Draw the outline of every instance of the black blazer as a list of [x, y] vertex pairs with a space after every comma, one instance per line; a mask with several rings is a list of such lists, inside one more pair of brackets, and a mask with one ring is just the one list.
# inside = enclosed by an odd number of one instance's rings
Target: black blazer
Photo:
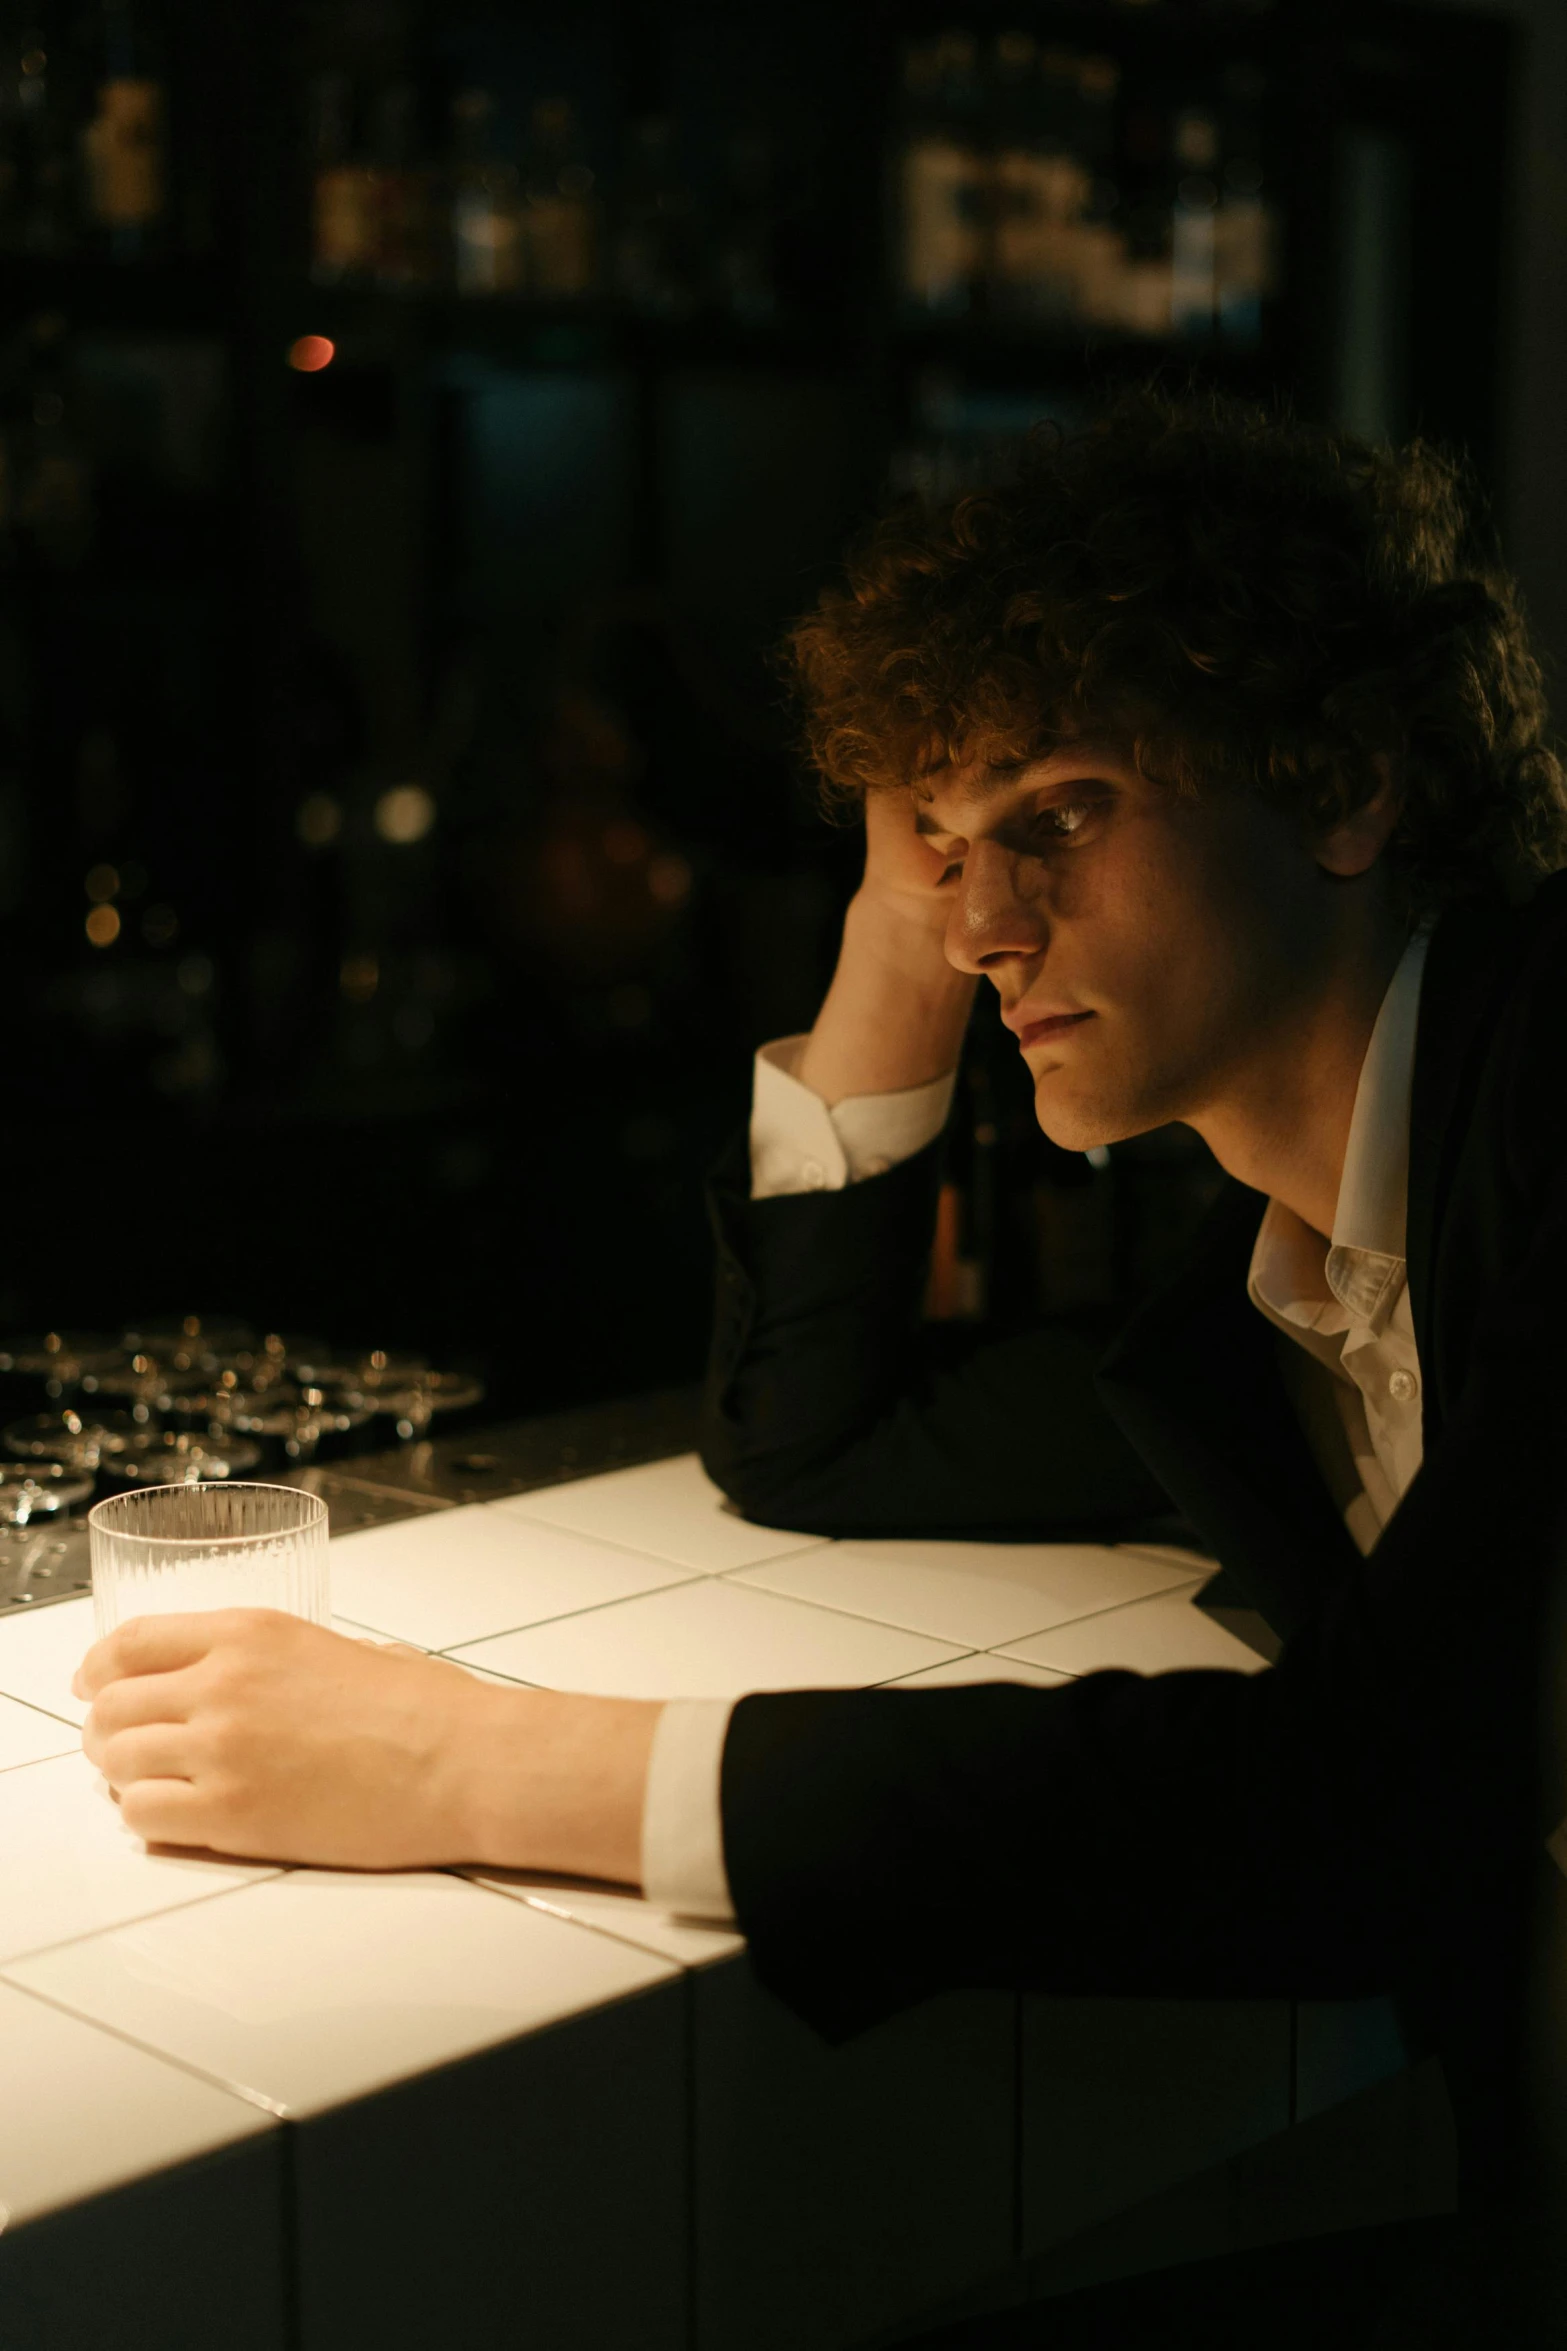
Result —
[[1360, 1560], [1309, 1456], [1282, 1386], [1277, 1336], [1244, 1294], [1262, 1198], [1231, 1185], [1180, 1277], [1139, 1312], [1101, 1364], [1070, 1329], [1050, 1325], [943, 1365], [916, 1324], [938, 1173], [936, 1149], [847, 1191], [751, 1201], [742, 1142], [712, 1186], [720, 1281], [703, 1454], [711, 1474], [747, 1515], [802, 1530], [1107, 1535], [1174, 1503], [1285, 1640], [1280, 1662], [1259, 1674], [1102, 1672], [1065, 1686], [751, 1695], [737, 1705], [722, 1763], [723, 1842], [737, 1912], [764, 1980], [821, 2029], [838, 2036], [938, 1987], [986, 1985], [1107, 1993], [1349, 1996], [1400, 1987], [1442, 2022], [1517, 1958], [1515, 1925], [1567, 1789], [1538, 1737], [1544, 1630], [1561, 1556], [1567, 1428], [1567, 874], [1518, 909], [1469, 902], [1447, 911], [1429, 947], [1417, 1038], [1408, 1223], [1409, 1285], [1424, 1386], [1424, 1465], [1370, 1559]]

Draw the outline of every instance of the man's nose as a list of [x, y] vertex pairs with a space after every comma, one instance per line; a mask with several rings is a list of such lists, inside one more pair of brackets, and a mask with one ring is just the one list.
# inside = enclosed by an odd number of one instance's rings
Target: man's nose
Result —
[[995, 842], [980, 841], [969, 845], [946, 933], [945, 950], [948, 961], [964, 972], [998, 979], [1011, 959], [1037, 957], [1048, 941], [1048, 924], [1042, 907], [1020, 885], [1021, 859]]

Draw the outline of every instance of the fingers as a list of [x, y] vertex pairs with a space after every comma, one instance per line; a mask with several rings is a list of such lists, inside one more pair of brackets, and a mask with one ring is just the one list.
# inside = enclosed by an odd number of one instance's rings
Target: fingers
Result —
[[110, 1683], [126, 1676], [166, 1672], [197, 1662], [213, 1646], [216, 1625], [229, 1611], [140, 1617], [129, 1620], [88, 1650], [71, 1684], [76, 1696], [91, 1700]]
[[126, 1785], [119, 1797], [122, 1817], [130, 1829], [149, 1843], [222, 1849], [212, 1802], [190, 1782], [177, 1777], [151, 1777]]
[[120, 1731], [86, 1748], [112, 1789], [128, 1794], [136, 1783], [146, 1780], [177, 1779], [189, 1782], [192, 1772], [191, 1735], [186, 1725], [161, 1723]]
[[87, 1651], [71, 1685], [76, 1696], [91, 1700], [107, 1685], [124, 1677], [169, 1672], [200, 1662], [216, 1647], [246, 1632], [258, 1632], [279, 1626], [296, 1627], [299, 1621], [275, 1611], [230, 1609], [131, 1618]]
[[94, 1699], [88, 1721], [100, 1736], [150, 1722], [188, 1722], [198, 1700], [196, 1681], [188, 1670], [177, 1672], [128, 1676], [105, 1685]]
[[929, 820], [923, 818], [910, 790], [876, 789], [866, 795], [865, 812], [867, 839], [866, 877], [897, 894], [911, 894], [924, 905], [946, 907], [941, 885], [951, 862], [951, 850], [938, 850], [926, 836]]

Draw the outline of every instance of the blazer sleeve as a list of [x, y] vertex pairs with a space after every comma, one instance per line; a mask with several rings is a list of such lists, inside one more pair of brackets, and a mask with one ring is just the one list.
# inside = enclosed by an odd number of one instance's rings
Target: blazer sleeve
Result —
[[921, 1328], [919, 1312], [934, 1223], [940, 1152], [935, 1144], [884, 1174], [840, 1190], [752, 1200], [743, 1137], [718, 1166], [709, 1194], [718, 1258], [717, 1306], [704, 1409], [703, 1463], [746, 1516], [823, 1533], [1105, 1534], [1172, 1507], [1096, 1394], [1093, 1373], [1101, 1345], [1061, 1322], [1016, 1337], [992, 1341]]
[[723, 1842], [736, 1911], [762, 1977], [798, 2012], [835, 2037], [938, 1989], [983, 1985], [1100, 1993], [1354, 1996], [1417, 1980], [1435, 1947], [1451, 1947], [1455, 1920], [1500, 1918], [1532, 1871], [1565, 1799], [1541, 1729], [1563, 1616], [1567, 1359], [1567, 1154], [1559, 1152], [1540, 1214], [1520, 1221], [1527, 1241], [1475, 1326], [1466, 1380], [1444, 1433], [1371, 1556], [1348, 1574], [1271, 1669], [1258, 1674], [1102, 1672], [1050, 1691], [1003, 1685], [932, 1691], [804, 1692], [743, 1697], [733, 1715], [722, 1765]]

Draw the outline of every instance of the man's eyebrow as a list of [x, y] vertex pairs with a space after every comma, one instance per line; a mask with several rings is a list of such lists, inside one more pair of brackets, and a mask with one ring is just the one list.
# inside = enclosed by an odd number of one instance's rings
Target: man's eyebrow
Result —
[[[1107, 740], [1085, 741], [1057, 745], [1053, 751], [1013, 763], [996, 763], [982, 770], [965, 789], [976, 800], [998, 795], [1055, 757], [1068, 761], [1068, 771], [1045, 781], [1041, 788], [1051, 791], [1067, 790], [1092, 778], [1095, 770], [1104, 763], [1123, 764], [1126, 756]], [[922, 834], [944, 833], [954, 829], [931, 816], [936, 795], [928, 784], [917, 778], [910, 786], [915, 805], [915, 830]]]
[[1070, 772], [1048, 779], [1051, 786], [1081, 781], [1088, 771], [1105, 764], [1117, 765], [1125, 763], [1126, 754], [1107, 739], [1085, 739], [1064, 741], [1033, 757], [995, 764], [983, 771], [979, 786], [981, 792], [1000, 790], [1015, 783], [1022, 777], [1056, 759], [1064, 761]]

